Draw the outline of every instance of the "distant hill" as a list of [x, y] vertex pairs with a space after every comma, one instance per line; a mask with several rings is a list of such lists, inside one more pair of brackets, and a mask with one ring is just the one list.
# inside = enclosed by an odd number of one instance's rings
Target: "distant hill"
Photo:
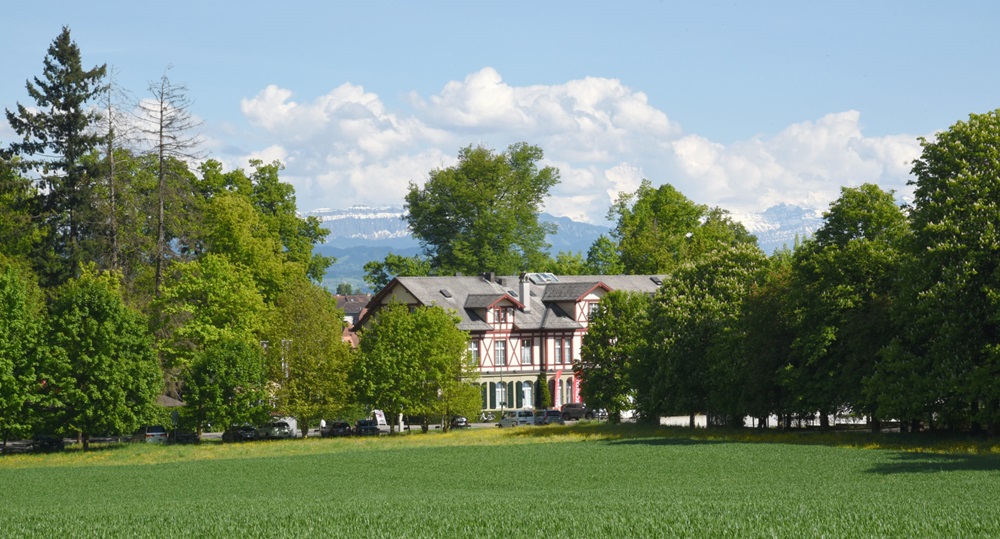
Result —
[[[364, 264], [372, 260], [382, 260], [390, 252], [405, 256], [412, 256], [421, 252], [419, 242], [413, 238], [404, 219], [404, 209], [398, 206], [367, 207], [355, 206], [347, 209], [318, 209], [305, 214], [320, 218], [324, 227], [330, 230], [325, 243], [315, 249], [320, 253], [338, 259], [328, 272], [323, 284], [332, 289], [342, 282], [364, 289]], [[760, 213], [733, 214], [734, 218], [743, 223], [751, 233], [755, 234], [762, 249], [769, 254], [785, 245], [792, 247], [797, 235], [800, 240], [812, 236], [822, 224], [822, 215], [819, 211], [781, 203]], [[554, 255], [560, 252], [582, 253], [585, 257], [590, 247], [599, 236], [611, 232], [608, 227], [574, 221], [565, 217], [558, 217], [543, 213], [539, 220], [557, 224], [557, 233], [546, 238], [551, 245], [550, 253]]]

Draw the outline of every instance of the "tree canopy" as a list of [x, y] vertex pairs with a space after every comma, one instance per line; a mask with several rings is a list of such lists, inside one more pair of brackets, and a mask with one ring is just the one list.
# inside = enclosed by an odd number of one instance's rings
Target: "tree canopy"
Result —
[[539, 147], [517, 142], [500, 154], [483, 147], [465, 147], [459, 153], [456, 166], [431, 171], [429, 179], [422, 187], [411, 183], [406, 198], [407, 220], [414, 235], [421, 243], [433, 269], [438, 275], [459, 273], [473, 275], [483, 272], [513, 274], [541, 266], [547, 258], [545, 235], [555, 231], [537, 218], [548, 191], [559, 181], [558, 169], [538, 166], [544, 155]]
[[141, 424], [154, 418], [154, 403], [163, 390], [163, 380], [145, 318], [138, 312], [126, 306], [121, 295], [117, 275], [110, 273], [97, 274], [90, 267], [78, 278], [71, 279], [57, 289], [50, 305], [47, 332], [47, 355], [40, 370], [45, 384], [46, 404], [58, 411], [51, 419], [53, 427], [81, 433], [85, 450], [89, 447], [89, 438], [94, 434], [131, 432]]
[[457, 327], [458, 318], [439, 307], [418, 307], [410, 311], [406, 305], [390, 304], [381, 307], [360, 336], [360, 354], [352, 372], [353, 385], [359, 402], [372, 408], [382, 409], [391, 416], [402, 413], [417, 416], [442, 416], [451, 411], [456, 411], [456, 403], [479, 403], [479, 390], [470, 385], [471, 363], [467, 348], [468, 334]]
[[98, 114], [88, 105], [102, 89], [101, 84], [106, 72], [105, 64], [84, 71], [80, 49], [72, 39], [67, 26], [50, 45], [44, 61], [43, 75], [26, 82], [26, 90], [35, 103], [33, 108], [18, 103], [16, 112], [8, 109], [5, 117], [22, 140], [10, 144], [10, 154], [25, 158], [19, 162], [21, 167], [41, 172], [40, 218], [46, 225], [44, 252], [35, 258], [39, 273], [45, 283], [53, 285], [59, 284], [76, 274], [81, 263], [87, 260], [86, 252], [95, 248], [88, 241], [100, 233], [95, 231], [105, 220], [95, 214], [94, 186], [97, 175], [85, 158], [101, 144], [102, 135], [91, 127], [98, 121]]
[[593, 246], [589, 255], [595, 267], [607, 272], [620, 269], [629, 274], [669, 273], [682, 264], [713, 252], [742, 244], [756, 245], [756, 238], [747, 232], [743, 225], [732, 220], [724, 210], [694, 203], [668, 183], [655, 189], [648, 180], [644, 180], [635, 193], [622, 195], [610, 209], [608, 217], [617, 223], [611, 234], [616, 243], [617, 259], [611, 254], [615, 251], [603, 235]]
[[590, 407], [606, 409], [611, 422], [620, 422], [622, 411], [633, 409], [635, 393], [630, 378], [636, 353], [643, 347], [647, 328], [647, 314], [650, 298], [645, 294], [623, 291], [612, 291], [600, 300], [596, 314], [589, 319], [588, 331], [583, 340], [580, 353], [581, 361], [574, 366], [574, 372], [581, 380], [580, 395]]

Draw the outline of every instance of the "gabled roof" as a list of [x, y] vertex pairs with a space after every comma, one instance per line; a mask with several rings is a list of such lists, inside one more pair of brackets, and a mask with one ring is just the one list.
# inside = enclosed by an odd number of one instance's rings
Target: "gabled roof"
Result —
[[546, 285], [542, 301], [558, 301], [556, 302], [578, 301], [597, 288], [601, 288], [607, 291], [611, 290], [608, 286], [601, 282], [586, 282], [564, 283], [560, 282]]
[[[655, 275], [594, 275], [588, 276], [556, 276], [553, 282], [531, 283], [529, 297], [520, 297], [519, 276], [501, 276], [492, 281], [479, 276], [397, 277], [372, 299], [371, 306], [383, 304], [393, 294], [403, 291], [424, 306], [436, 305], [456, 313], [460, 317], [459, 328], [471, 332], [489, 331], [493, 329], [478, 313], [506, 300], [519, 309], [514, 315], [514, 325], [518, 330], [575, 329], [584, 327], [561, 308], [557, 303], [577, 301], [598, 288], [609, 291], [619, 289], [650, 293], [656, 292], [658, 286], [652, 278], [663, 280], [667, 276]], [[355, 326], [360, 327], [376, 309], [369, 309]], [[526, 306], [531, 307], [527, 312], [523, 310]]]
[[465, 308], [470, 309], [489, 309], [502, 302], [507, 300], [520, 309], [524, 307], [522, 303], [507, 293], [501, 294], [469, 294], [466, 299]]

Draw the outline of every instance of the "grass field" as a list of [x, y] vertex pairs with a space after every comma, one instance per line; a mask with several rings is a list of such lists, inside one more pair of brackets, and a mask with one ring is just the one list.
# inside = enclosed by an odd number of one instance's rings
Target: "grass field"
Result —
[[1000, 537], [1000, 457], [991, 446], [951, 444], [949, 454], [914, 451], [921, 448], [869, 449], [861, 446], [887, 446], [892, 438], [785, 437], [778, 435], [718, 435], [702, 430], [695, 438], [685, 431], [575, 426], [422, 434], [372, 439], [314, 439], [231, 445], [167, 446], [125, 445], [87, 453], [76, 451], [47, 455], [17, 455], [0, 458], [3, 503], [0, 507], [0, 535], [7, 537], [229, 537], [234, 536], [429, 537]]

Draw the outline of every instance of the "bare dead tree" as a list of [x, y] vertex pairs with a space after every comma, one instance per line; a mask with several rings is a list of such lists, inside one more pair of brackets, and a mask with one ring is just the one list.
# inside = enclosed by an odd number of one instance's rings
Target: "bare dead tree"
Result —
[[107, 213], [108, 229], [111, 251], [111, 258], [108, 265], [111, 270], [121, 270], [121, 232], [119, 228], [119, 215], [121, 211], [120, 190], [117, 164], [117, 151], [135, 143], [135, 130], [133, 118], [130, 111], [135, 105], [132, 95], [117, 82], [117, 72], [113, 67], [108, 70], [108, 83], [104, 88], [100, 98], [103, 128], [105, 137], [107, 196], [108, 211]]
[[173, 83], [165, 71], [160, 79], [149, 83], [150, 98], [139, 103], [139, 112], [144, 133], [150, 137], [158, 163], [157, 178], [157, 239], [155, 253], [155, 276], [154, 293], [158, 298], [163, 277], [164, 266], [170, 250], [168, 243], [166, 221], [166, 207], [168, 203], [169, 180], [179, 179], [173, 167], [169, 166], [172, 159], [181, 162], [192, 161], [202, 158], [202, 153], [198, 150], [202, 139], [191, 132], [202, 124], [193, 118], [190, 110], [193, 103], [187, 96], [187, 89], [185, 85]]

